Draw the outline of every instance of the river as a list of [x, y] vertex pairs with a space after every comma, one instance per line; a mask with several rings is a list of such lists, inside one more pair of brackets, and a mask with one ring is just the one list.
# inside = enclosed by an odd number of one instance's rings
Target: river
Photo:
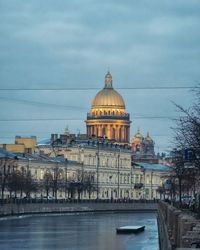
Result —
[[[154, 213], [96, 213], [90, 214], [87, 213], [83, 214], [74, 214], [31, 216], [25, 216], [14, 218], [2, 218], [0, 221], [0, 249], [3, 250], [26, 250], [24, 249], [33, 250], [158, 250], [158, 236], [156, 214]], [[145, 225], [145, 231], [139, 234], [120, 235], [116, 234], [116, 227], [123, 226], [126, 225]]]

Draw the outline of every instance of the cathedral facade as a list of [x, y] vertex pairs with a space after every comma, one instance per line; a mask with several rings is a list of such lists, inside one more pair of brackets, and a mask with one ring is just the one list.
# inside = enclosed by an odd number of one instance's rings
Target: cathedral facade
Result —
[[130, 142], [130, 115], [126, 112], [125, 108], [125, 104], [123, 99], [121, 95], [113, 88], [112, 81], [112, 76], [109, 71], [105, 77], [105, 85], [103, 89], [97, 93], [95, 97], [92, 102], [92, 105], [90, 111], [87, 115], [86, 125], [87, 127], [87, 135], [89, 138], [96, 137], [100, 137], [109, 139], [122, 144]]
[[152, 160], [156, 158], [154, 150], [154, 146], [155, 144], [153, 140], [147, 132], [147, 135], [144, 137], [141, 133], [139, 128], [137, 131], [137, 132], [131, 141], [132, 159], [135, 161], [141, 160], [144, 161]]

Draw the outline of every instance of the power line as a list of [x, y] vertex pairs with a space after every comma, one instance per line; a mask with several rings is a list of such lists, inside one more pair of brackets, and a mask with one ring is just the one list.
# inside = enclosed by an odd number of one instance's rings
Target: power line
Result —
[[[68, 87], [70, 88], [0, 88], [0, 91], [77, 91], [81, 90], [85, 91], [92, 90], [99, 90], [102, 88], [92, 87], [76, 87], [78, 88], [72, 87]], [[200, 86], [162, 86], [164, 87], [160, 86], [156, 87], [156, 86], [149, 87], [145, 86], [147, 87], [117, 87], [114, 89], [123, 90], [158, 90], [177, 89], [175, 90], [182, 89], [196, 89], [200, 88]]]
[[[29, 133], [20, 133], [18, 132], [19, 133], [14, 132], [13, 134], [15, 135], [11, 136], [0, 136], [0, 138], [5, 139], [12, 139], [19, 134], [21, 135], [24, 134], [25, 137], [27, 134], [30, 134], [27, 136], [31, 137], [29, 136], [36, 136], [32, 134], [34, 133], [27, 132]], [[51, 133], [52, 132], [44, 132], [46, 133], [38, 132], [34, 132], [35, 134], [39, 134], [41, 135], [36, 137], [41, 137], [45, 135], [49, 136]], [[164, 135], [163, 133], [163, 135], [159, 135], [151, 134], [151, 137], [169, 137], [172, 135], [168, 134]]]
[[13, 98], [9, 98], [1, 97], [0, 95], [0, 100], [2, 100], [8, 102], [13, 102], [25, 104], [31, 105], [35, 105], [40, 106], [57, 108], [68, 109], [68, 110], [71, 109], [75, 111], [80, 110], [86, 110], [86, 108], [77, 106], [68, 105], [64, 105], [52, 103], [39, 102], [35, 101], [20, 99]]
[[[10, 122], [14, 121], [18, 122], [23, 121], [21, 122], [25, 121], [29, 122], [36, 121], [71, 121], [69, 120], [74, 121], [81, 121], [84, 119], [78, 118], [26, 118], [18, 119], [12, 118], [10, 119], [0, 119], [0, 122], [7, 122], [12, 121]], [[132, 118], [135, 120], [136, 119], [174, 119], [177, 117], [163, 116], [137, 116]]]

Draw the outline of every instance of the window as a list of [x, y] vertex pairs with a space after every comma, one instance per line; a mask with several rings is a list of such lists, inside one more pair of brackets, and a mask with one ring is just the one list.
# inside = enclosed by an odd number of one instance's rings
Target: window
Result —
[[42, 180], [44, 176], [44, 170], [41, 170], [40, 173], [40, 179]]

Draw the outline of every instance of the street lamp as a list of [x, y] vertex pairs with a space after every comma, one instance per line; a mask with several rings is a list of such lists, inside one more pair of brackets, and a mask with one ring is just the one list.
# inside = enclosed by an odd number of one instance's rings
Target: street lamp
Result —
[[[65, 199], [66, 197], [66, 190], [68, 190], [68, 162], [66, 158], [65, 161], [66, 165], [65, 174]], [[69, 198], [69, 194], [68, 192], [68, 196]]]
[[97, 141], [97, 201], [99, 198], [99, 147], [100, 143], [101, 142]]
[[120, 148], [117, 156], [117, 162], [118, 176], [118, 200], [120, 197], [120, 155], [121, 151]]
[[[78, 146], [79, 160], [78, 158], [80, 165], [81, 163], [81, 180], [80, 184], [82, 187], [83, 189], [84, 181], [84, 148], [81, 148], [79, 144]], [[82, 191], [81, 193], [81, 199], [82, 197]]]
[[151, 185], [151, 201], [153, 198], [153, 169], [151, 172], [151, 177], [150, 175], [151, 181], [150, 179], [151, 183], [150, 182]]
[[[58, 163], [57, 159], [55, 159], [56, 163], [53, 174], [53, 192], [55, 196], [55, 200], [57, 201], [57, 197], [58, 183], [59, 171], [58, 167]], [[54, 152], [55, 158], [57, 158], [57, 155], [55, 149], [55, 147], [56, 145], [58, 149], [58, 146], [63, 142], [59, 139], [55, 139], [57, 140], [53, 140], [51, 144], [53, 152]]]

